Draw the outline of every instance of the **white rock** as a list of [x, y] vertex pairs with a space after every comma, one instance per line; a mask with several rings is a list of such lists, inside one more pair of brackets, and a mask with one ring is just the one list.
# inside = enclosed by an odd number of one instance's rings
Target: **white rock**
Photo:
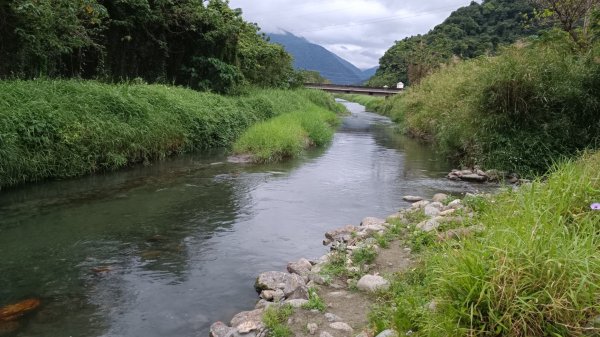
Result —
[[425, 206], [424, 211], [425, 215], [429, 217], [433, 217], [439, 215], [444, 206], [444, 205], [439, 202], [434, 202]]
[[347, 323], [341, 322], [336, 322], [329, 324], [329, 327], [333, 329], [351, 333], [353, 332], [353, 328], [349, 325]]
[[308, 323], [307, 325], [307, 329], [311, 335], [314, 335], [316, 332], [318, 328], [318, 325], [314, 323]]
[[462, 201], [460, 199], [456, 199], [454, 200], [448, 204], [448, 206], [455, 209], [462, 205]]
[[423, 200], [423, 198], [419, 196], [415, 196], [407, 195], [408, 196], [404, 196], [403, 199], [404, 200], [408, 202], [418, 202]]
[[416, 228], [421, 230], [425, 232], [430, 232], [437, 229], [440, 225], [440, 223], [435, 219], [437, 218], [433, 218], [422, 222], [417, 225]]
[[304, 299], [290, 299], [292, 300], [287, 300], [283, 303], [288, 304], [295, 308], [301, 308], [304, 304], [308, 303], [308, 300]]
[[422, 208], [429, 204], [430, 202], [426, 200], [421, 200], [423, 201], [416, 202], [411, 205], [412, 208], [416, 208], [417, 209]]
[[450, 209], [443, 211], [438, 214], [441, 216], [447, 216], [452, 214], [456, 212], [456, 209]]
[[360, 225], [361, 226], [384, 225], [385, 221], [386, 220], [378, 218], [374, 217], [367, 217], [363, 219]]
[[320, 337], [334, 337], [331, 334], [325, 331], [323, 331], [320, 333]]
[[370, 292], [374, 292], [381, 289], [385, 290], [385, 289], [389, 288], [389, 282], [382, 277], [377, 275], [365, 275], [357, 282], [357, 288], [364, 291]]
[[338, 316], [332, 313], [326, 313], [324, 316], [327, 321], [330, 322], [342, 321], [342, 319]]
[[376, 337], [398, 337], [398, 333], [394, 330], [388, 329], [389, 330], [385, 330], [378, 334]]

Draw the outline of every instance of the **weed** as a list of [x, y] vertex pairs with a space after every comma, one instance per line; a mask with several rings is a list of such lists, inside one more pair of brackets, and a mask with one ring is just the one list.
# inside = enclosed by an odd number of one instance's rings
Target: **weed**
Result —
[[323, 312], [326, 310], [326, 306], [322, 299], [319, 297], [315, 289], [313, 288], [309, 288], [309, 298], [307, 303], [302, 306], [303, 309], [310, 310], [317, 310], [321, 312]]
[[286, 324], [288, 319], [294, 312], [292, 305], [284, 305], [282, 306], [271, 306], [267, 309], [263, 315], [263, 322], [267, 328], [269, 337], [288, 337], [292, 336], [292, 332]]
[[352, 252], [352, 260], [355, 264], [360, 265], [370, 264], [374, 262], [377, 256], [377, 253], [373, 247], [374, 246], [367, 245], [369, 246], [364, 246], [357, 249]]

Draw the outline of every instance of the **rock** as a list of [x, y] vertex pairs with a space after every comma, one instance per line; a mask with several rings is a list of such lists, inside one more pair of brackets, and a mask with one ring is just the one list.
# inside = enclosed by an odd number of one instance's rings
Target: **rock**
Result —
[[282, 301], [285, 298], [285, 294], [283, 290], [281, 289], [277, 289], [274, 294], [273, 299], [273, 301], [278, 303], [278, 302]]
[[308, 299], [308, 289], [304, 280], [301, 276], [294, 274], [287, 274], [289, 275], [286, 281], [285, 286], [283, 290], [286, 298], [289, 299]]
[[342, 321], [342, 319], [338, 316], [332, 313], [326, 313], [324, 316], [327, 321], [329, 322], [333, 322]]
[[327, 283], [325, 279], [320, 274], [314, 273], [310, 273], [308, 276], [309, 280], [319, 285], [324, 285]]
[[256, 309], [254, 310], [241, 312], [234, 316], [231, 321], [230, 324], [232, 327], [236, 327], [247, 322], [258, 322], [262, 324], [262, 316], [265, 310], [261, 309]]
[[369, 226], [378, 225], [382, 226], [385, 222], [385, 220], [383, 219], [378, 218], [374, 217], [367, 217], [363, 219], [360, 225], [361, 226]]
[[454, 209], [456, 209], [462, 205], [462, 201], [460, 199], [456, 199], [452, 201], [447, 205], [450, 207]]
[[241, 334], [247, 334], [253, 331], [258, 331], [264, 329], [264, 325], [261, 320], [260, 322], [254, 321], [248, 321], [242, 323], [236, 327], [236, 331], [240, 333]]
[[436, 219], [438, 218], [434, 218], [432, 219], [426, 220], [418, 224], [417, 224], [416, 228], [421, 230], [425, 232], [430, 232], [436, 230], [440, 225], [440, 224]]
[[308, 323], [307, 325], [307, 329], [311, 335], [314, 335], [316, 332], [318, 328], [318, 325], [314, 323]]
[[273, 290], [263, 290], [260, 294], [260, 298], [264, 299], [268, 301], [272, 301], [274, 297], [275, 293], [275, 291]]
[[423, 201], [416, 202], [411, 205], [412, 208], [417, 209], [423, 208], [430, 203], [430, 202], [426, 200], [421, 200]]
[[389, 286], [389, 282], [382, 277], [377, 275], [365, 275], [357, 282], [357, 289], [369, 292], [374, 292], [378, 290], [386, 290]]
[[476, 182], [485, 182], [487, 179], [487, 177], [478, 175], [478, 174], [473, 173], [471, 174], [463, 174], [461, 177], [461, 179], [465, 181]]
[[423, 198], [419, 196], [414, 196], [406, 195], [408, 196], [403, 196], [403, 198], [402, 198], [404, 201], [411, 202], [411, 203], [418, 202], [423, 200]]
[[334, 337], [331, 334], [325, 331], [322, 331], [319, 336], [320, 337]]
[[288, 263], [287, 268], [288, 272], [299, 275], [303, 278], [305, 282], [308, 281], [308, 275], [312, 269], [312, 265], [309, 260], [305, 259], [300, 259], [299, 261], [293, 262]]
[[432, 199], [433, 202], [442, 202], [446, 200], [449, 196], [443, 193], [438, 193], [434, 195]]
[[460, 174], [464, 176], [465, 175], [473, 174], [475, 173], [471, 170], [467, 169], [464, 169], [460, 171]]
[[397, 332], [395, 330], [387, 329], [389, 330], [385, 330], [378, 334], [376, 337], [397, 337], [399, 336]]
[[39, 307], [41, 303], [40, 299], [35, 298], [31, 298], [17, 303], [5, 306], [0, 308], [0, 321], [8, 321], [15, 320], [20, 317], [33, 311]]
[[309, 302], [307, 299], [292, 299], [290, 300], [286, 300], [284, 303], [288, 304], [295, 308], [301, 308], [301, 307]]
[[235, 334], [236, 330], [235, 328], [230, 327], [226, 325], [222, 322], [219, 321], [214, 323], [210, 326], [210, 331], [209, 336], [212, 337], [231, 337]]
[[453, 208], [446, 210], [439, 213], [439, 216], [447, 216], [452, 214], [456, 212], [456, 209], [451, 209]]
[[356, 232], [359, 229], [355, 226], [351, 225], [347, 225], [343, 227], [342, 227], [329, 231], [325, 233], [325, 237], [329, 240], [334, 241], [338, 241], [345, 242], [349, 241], [352, 237], [352, 233]]
[[405, 218], [404, 213], [398, 212], [390, 215], [386, 218], [386, 222], [388, 222], [392, 220], [398, 220], [403, 221]]
[[237, 155], [228, 157], [227, 160], [229, 163], [240, 164], [250, 163], [254, 162], [254, 156], [250, 154], [240, 154], [242, 155]]
[[386, 227], [381, 224], [371, 224], [373, 225], [362, 226], [360, 230], [366, 234], [365, 236], [370, 235], [377, 232], [384, 231], [386, 230]]
[[463, 238], [467, 238], [472, 236], [477, 233], [484, 232], [484, 226], [471, 226], [469, 227], [463, 227], [459, 228], [451, 229], [443, 233], [439, 233], [437, 237], [438, 241], [459, 240]]
[[372, 336], [368, 333], [364, 331], [359, 334], [354, 337], [370, 337]]
[[283, 289], [288, 278], [289, 273], [273, 271], [268, 271], [270, 272], [265, 272], [260, 274], [257, 279], [255, 283], [255, 287], [258, 291], [265, 290], [270, 290]]
[[272, 305], [276, 305], [277, 303], [266, 301], [268, 300], [261, 299], [256, 303], [255, 308], [256, 309], [265, 309], [271, 306]]
[[435, 300], [433, 300], [427, 304], [426, 307], [429, 311], [435, 312], [437, 309], [438, 304], [437, 303]]
[[424, 211], [425, 215], [429, 217], [433, 217], [439, 215], [443, 206], [441, 203], [437, 202], [433, 202], [425, 206]]
[[335, 322], [329, 324], [329, 327], [333, 329], [342, 331], [346, 332], [351, 333], [353, 332], [353, 328], [349, 325], [347, 323], [341, 322]]

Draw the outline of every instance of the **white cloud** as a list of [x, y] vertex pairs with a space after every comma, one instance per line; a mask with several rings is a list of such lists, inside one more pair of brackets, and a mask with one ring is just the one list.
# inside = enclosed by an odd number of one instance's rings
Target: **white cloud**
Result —
[[279, 0], [230, 0], [230, 7], [243, 9], [245, 20], [258, 23], [264, 32], [280, 32], [284, 30], [303, 37], [312, 42], [321, 45], [363, 69], [377, 65], [380, 57], [396, 41], [412, 35], [426, 33], [436, 25], [442, 22], [450, 13], [458, 8], [469, 4], [471, 0], [408, 0], [404, 1], [390, 0], [307, 0], [301, 1]]

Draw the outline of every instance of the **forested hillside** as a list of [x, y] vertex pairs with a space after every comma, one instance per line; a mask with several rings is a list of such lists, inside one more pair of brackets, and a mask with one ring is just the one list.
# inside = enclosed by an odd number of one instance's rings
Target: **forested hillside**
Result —
[[287, 86], [292, 75], [291, 58], [280, 46], [267, 42], [257, 26], [244, 21], [241, 16], [241, 11], [229, 8], [227, 0], [186, 0], [172, 1], [124, 0], [7, 0], [0, 3], [0, 78], [74, 77], [103, 79], [117, 81], [138, 78], [151, 83], [165, 83], [183, 85], [198, 89], [208, 89], [220, 92], [228, 92], [244, 84], [275, 87]]
[[499, 46], [512, 43], [520, 38], [538, 33], [539, 25], [532, 21], [534, 10], [530, 1], [516, 0], [484, 0], [481, 4], [473, 2], [468, 6], [460, 8], [454, 12], [442, 23], [426, 34], [409, 37], [395, 43], [380, 60], [380, 67], [375, 76], [369, 80], [368, 84], [374, 86], [393, 85], [400, 81], [410, 84], [419, 82], [421, 78], [429, 74], [441, 64], [449, 61], [454, 57], [462, 59], [468, 59], [487, 54], [493, 54], [497, 51]]

